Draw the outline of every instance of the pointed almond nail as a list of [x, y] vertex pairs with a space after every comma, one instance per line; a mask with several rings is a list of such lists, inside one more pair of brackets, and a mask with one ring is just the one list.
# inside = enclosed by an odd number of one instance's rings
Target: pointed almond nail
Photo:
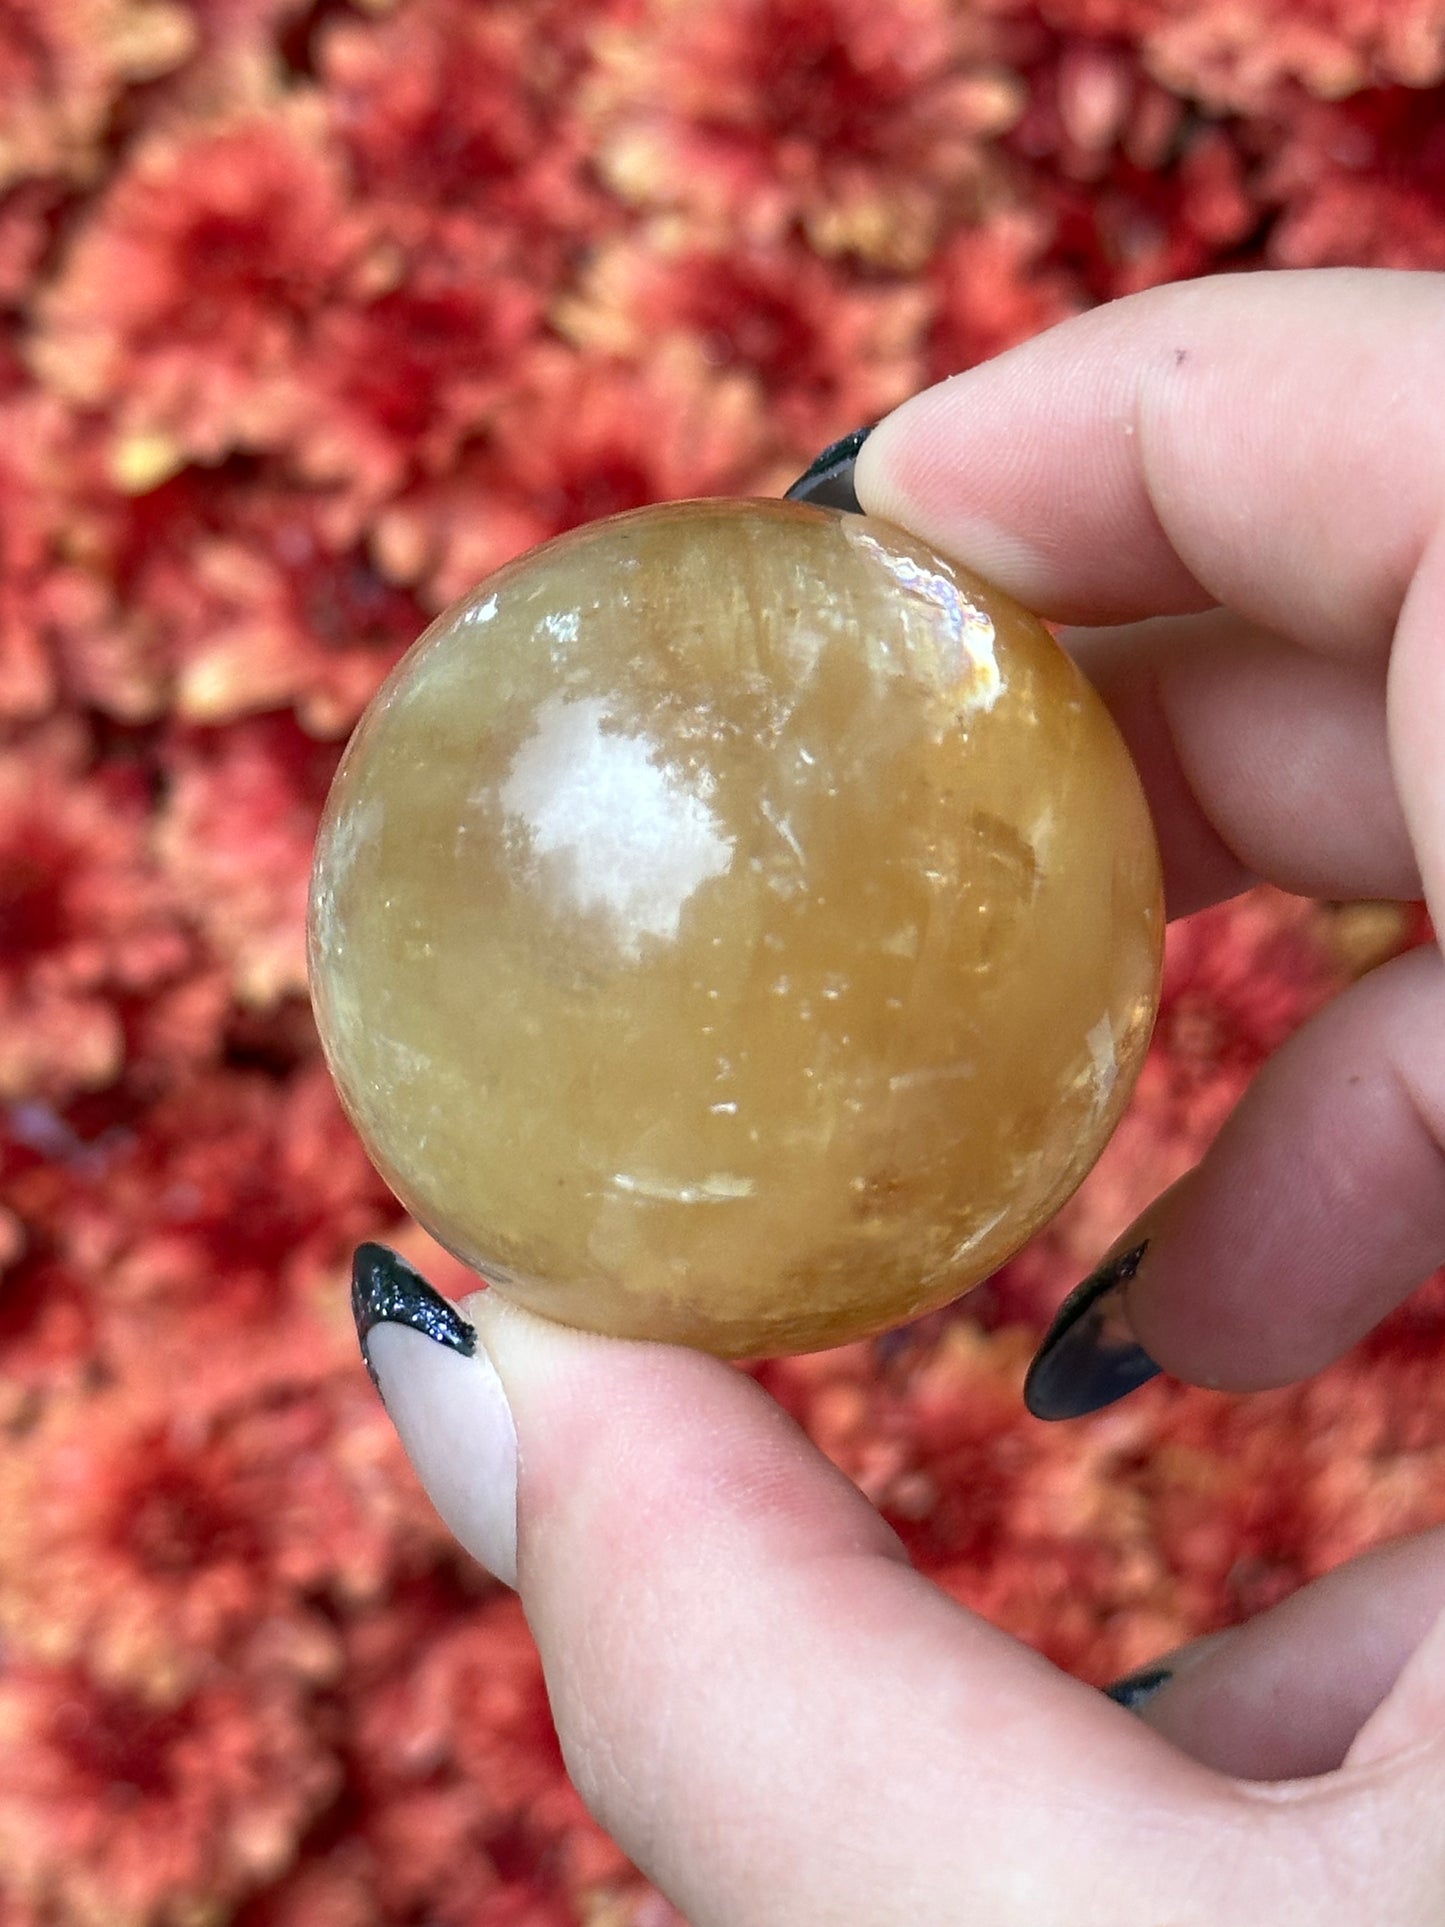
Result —
[[361, 1246], [353, 1267], [353, 1307], [365, 1361], [408, 1457], [437, 1512], [466, 1550], [496, 1578], [514, 1587], [517, 1579], [517, 1496], [518, 1462], [516, 1431], [501, 1378], [471, 1324], [399, 1255], [378, 1244]]
[[1137, 1274], [1150, 1242], [1146, 1239], [1106, 1262], [1066, 1298], [1043, 1341], [1025, 1379], [1025, 1403], [1032, 1416], [1047, 1420], [1082, 1417], [1107, 1407], [1159, 1374], [1159, 1368], [1139, 1344], [1128, 1327], [1123, 1289]]
[[785, 499], [855, 513], [862, 512], [854, 487], [854, 470], [857, 454], [873, 428], [870, 423], [826, 447], [805, 472], [786, 492]]
[[398, 1253], [378, 1243], [366, 1242], [358, 1247], [353, 1257], [351, 1302], [363, 1359], [375, 1384], [376, 1378], [368, 1351], [368, 1336], [381, 1323], [394, 1323], [422, 1333], [436, 1342], [470, 1357], [476, 1348], [476, 1334], [472, 1326]]
[[1128, 1710], [1137, 1711], [1175, 1677], [1171, 1668], [1158, 1665], [1137, 1670], [1103, 1688], [1105, 1695]]

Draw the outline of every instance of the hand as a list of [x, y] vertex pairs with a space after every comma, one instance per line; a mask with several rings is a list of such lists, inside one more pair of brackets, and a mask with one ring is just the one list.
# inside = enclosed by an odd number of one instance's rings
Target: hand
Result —
[[[910, 1570], [891, 1531], [752, 1382], [707, 1357], [577, 1335], [477, 1294], [456, 1322], [433, 1335], [385, 1322], [364, 1333], [369, 1359], [411, 1458], [444, 1517], [476, 1557], [523, 1593], [572, 1777], [619, 1842], [698, 1927], [1204, 1927], [1268, 1921], [1272, 1927], [1421, 1927], [1440, 1921], [1445, 1866], [1445, 1533], [1432, 1533], [1356, 1561], [1253, 1622], [1175, 1655], [1170, 1680], [1134, 1716], [953, 1604]], [[1243, 277], [1160, 290], [1093, 313], [905, 404], [861, 446], [854, 481], [864, 507], [910, 526], [1050, 617], [1091, 626], [1069, 639], [1126, 731], [1152, 798], [1176, 915], [1265, 878], [1310, 894], [1445, 897], [1445, 277], [1346, 272]], [[1438, 954], [1418, 952], [1375, 973], [1336, 1001], [1270, 1063], [1207, 1158], [1120, 1245], [1149, 1244], [1136, 1276], [1075, 1305], [1032, 1380], [1036, 1407], [1085, 1411], [1157, 1364], [1194, 1382], [1244, 1390], [1293, 1380], [1335, 1358], [1445, 1258], [1445, 980]]]

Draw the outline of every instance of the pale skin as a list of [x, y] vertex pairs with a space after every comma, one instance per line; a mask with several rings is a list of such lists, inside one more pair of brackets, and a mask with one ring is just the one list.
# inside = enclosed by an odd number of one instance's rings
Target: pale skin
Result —
[[[403, 1440], [443, 1515], [477, 1557], [520, 1585], [572, 1776], [602, 1822], [696, 1927], [1207, 1927], [1267, 1920], [1274, 1927], [1439, 1927], [1445, 1902], [1445, 1529], [1368, 1555], [1247, 1626], [1185, 1650], [1172, 1683], [1133, 1715], [952, 1603], [910, 1569], [890, 1529], [752, 1382], [707, 1357], [565, 1332], [485, 1294], [465, 1303], [495, 1370], [391, 1324], [371, 1333], [370, 1356]], [[1237, 278], [1156, 291], [1098, 311], [917, 397], [878, 427], [858, 458], [858, 496], [1060, 621], [1130, 738], [1154, 806], [1175, 915], [1236, 892], [1257, 877], [1328, 897], [1421, 895], [1445, 913], [1445, 276], [1342, 273]], [[1445, 1259], [1445, 971], [1433, 950], [1392, 963], [1337, 1000], [1270, 1063], [1203, 1164], [1152, 1213], [1150, 1261], [1127, 1300], [1139, 1340], [1167, 1372], [1242, 1392], [1296, 1380], [1333, 1360]], [[478, 1418], [489, 1400], [515, 1424], [519, 1488], [493, 1423]]]

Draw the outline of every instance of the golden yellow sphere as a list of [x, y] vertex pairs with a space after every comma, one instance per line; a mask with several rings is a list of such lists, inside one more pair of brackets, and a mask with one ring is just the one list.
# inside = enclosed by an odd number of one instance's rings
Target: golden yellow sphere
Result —
[[807, 1350], [872, 1333], [947, 1301], [1000, 1265], [1062, 1204], [1099, 1154], [1133, 1085], [1156, 1010], [1162, 927], [1159, 863], [1150, 819], [1133, 766], [1103, 705], [1044, 627], [1009, 599], [891, 524], [789, 502], [673, 503], [582, 528], [507, 566], [434, 624], [379, 692], [345, 753], [319, 834], [309, 923], [313, 1000], [332, 1073], [371, 1155], [402, 1201], [442, 1243], [520, 1302], [569, 1324], [740, 1356]]

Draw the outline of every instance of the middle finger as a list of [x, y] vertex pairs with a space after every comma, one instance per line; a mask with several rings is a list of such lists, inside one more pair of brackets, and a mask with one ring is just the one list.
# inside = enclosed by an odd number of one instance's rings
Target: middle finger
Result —
[[1372, 665], [1309, 652], [1223, 609], [1111, 628], [1070, 630], [1061, 638], [1108, 703], [1139, 767], [1160, 837], [1170, 916], [1187, 914], [1262, 880], [1299, 894], [1336, 899], [1419, 897], [1422, 886], [1389, 764], [1383, 671]]

